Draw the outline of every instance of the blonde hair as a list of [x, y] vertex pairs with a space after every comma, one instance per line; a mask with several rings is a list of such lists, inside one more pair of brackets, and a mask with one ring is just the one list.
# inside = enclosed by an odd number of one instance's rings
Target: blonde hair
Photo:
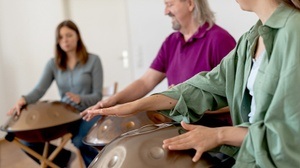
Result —
[[194, 0], [195, 5], [194, 16], [195, 16], [195, 20], [201, 25], [203, 25], [206, 21], [209, 25], [209, 27], [211, 27], [213, 26], [215, 22], [215, 18], [214, 14], [210, 8], [209, 4], [208, 4], [207, 0]]

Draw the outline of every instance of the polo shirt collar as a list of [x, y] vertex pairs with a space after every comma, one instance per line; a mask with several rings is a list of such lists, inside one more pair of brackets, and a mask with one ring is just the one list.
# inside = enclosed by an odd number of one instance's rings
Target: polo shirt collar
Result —
[[209, 26], [209, 24], [208, 23], [204, 23], [201, 27], [200, 25], [197, 31], [190, 39], [196, 38], [200, 38], [199, 39], [204, 37], [208, 30]]
[[[187, 39], [189, 40], [185, 42], [190, 42], [194, 40], [192, 39], [198, 39], [203, 38], [209, 29], [207, 28], [209, 28], [209, 24], [207, 23], [203, 24], [201, 27], [200, 25], [198, 29], [191, 37], [191, 38]], [[183, 35], [180, 31], [177, 35], [177, 38], [179, 38], [183, 40], [184, 42], [183, 37]]]

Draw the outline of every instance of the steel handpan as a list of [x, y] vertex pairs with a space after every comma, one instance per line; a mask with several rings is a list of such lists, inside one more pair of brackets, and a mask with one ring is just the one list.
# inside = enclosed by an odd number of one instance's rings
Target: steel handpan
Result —
[[172, 120], [158, 113], [153, 111], [148, 111], [150, 112], [142, 112], [126, 117], [107, 116], [103, 117], [97, 121], [97, 123], [92, 127], [87, 135], [83, 140], [84, 143], [88, 145], [93, 146], [101, 150], [103, 147], [114, 139], [122, 134], [132, 130], [137, 129], [145, 125], [150, 124], [155, 124], [169, 122]]
[[176, 136], [180, 134], [185, 131], [180, 127], [169, 124], [153, 124], [151, 125], [147, 125], [136, 130], [131, 131], [121, 135], [103, 148], [103, 149], [96, 157], [90, 165], [89, 168], [151, 168], [155, 167], [172, 168], [180, 168], [187, 167], [191, 168], [198, 167], [204, 168], [213, 166], [213, 162], [212, 158], [205, 155], [197, 162], [193, 162], [192, 158], [195, 153], [195, 150], [190, 150], [172, 151], [162, 148], [163, 140]]
[[10, 118], [6, 124], [0, 127], [0, 129], [6, 132], [10, 133], [19, 138], [25, 140], [29, 142], [43, 142], [58, 138], [65, 134], [65, 133], [70, 132], [76, 122], [80, 121], [81, 117], [79, 113], [76, 109], [69, 105], [58, 101], [49, 102], [43, 101], [44, 102], [39, 102], [25, 106], [21, 111], [21, 115], [14, 115]]

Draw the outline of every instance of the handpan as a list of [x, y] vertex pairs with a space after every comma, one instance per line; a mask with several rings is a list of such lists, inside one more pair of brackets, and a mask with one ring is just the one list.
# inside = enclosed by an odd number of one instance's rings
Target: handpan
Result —
[[89, 168], [151, 168], [155, 167], [170, 168], [181, 168], [186, 167], [191, 168], [198, 167], [205, 168], [210, 167], [214, 164], [212, 158], [204, 154], [201, 159], [197, 162], [192, 162], [192, 158], [196, 152], [193, 150], [184, 150], [172, 151], [162, 148], [163, 140], [173, 137], [185, 132], [182, 127], [177, 126], [170, 124], [164, 124], [153, 124], [147, 125], [135, 130], [123, 134], [112, 141], [104, 147], [92, 162], [89, 166]]
[[172, 120], [158, 113], [153, 111], [148, 111], [150, 112], [143, 112], [137, 113], [133, 115], [125, 117], [107, 116], [100, 118], [97, 122], [90, 130], [86, 137], [83, 140], [84, 143], [91, 146], [95, 147], [101, 150], [103, 147], [114, 139], [122, 134], [132, 130], [137, 129], [145, 125], [150, 124], [156, 124], [169, 122]]
[[73, 130], [76, 123], [80, 121], [81, 117], [79, 113], [76, 109], [69, 105], [58, 101], [41, 101], [36, 103], [28, 105], [21, 109], [21, 114], [19, 115], [14, 114], [5, 124], [0, 127], [1, 130], [9, 133], [14, 135], [14, 136], [29, 142], [43, 142], [52, 140], [62, 136], [67, 133]]

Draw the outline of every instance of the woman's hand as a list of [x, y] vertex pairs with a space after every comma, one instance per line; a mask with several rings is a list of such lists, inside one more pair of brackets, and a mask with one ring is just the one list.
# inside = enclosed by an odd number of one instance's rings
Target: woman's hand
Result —
[[181, 122], [182, 127], [186, 130], [189, 131], [185, 133], [175, 137], [167, 139], [163, 141], [163, 148], [171, 150], [180, 150], [195, 149], [196, 153], [193, 158], [193, 162], [197, 162], [201, 157], [203, 153], [207, 151], [220, 145], [218, 128], [211, 128], [198, 125], [194, 125], [188, 124]]
[[81, 101], [80, 96], [77, 94], [75, 94], [71, 92], [67, 92], [66, 95], [69, 99], [77, 104], [79, 104]]
[[102, 100], [96, 103], [95, 105], [91, 106], [82, 112], [80, 113], [83, 118], [83, 119], [87, 120], [89, 117], [89, 120], [96, 116], [97, 115], [99, 114], [88, 114], [88, 110], [89, 111], [101, 110], [99, 109], [110, 107], [115, 105], [116, 103], [113, 97], [110, 97], [104, 100]]
[[127, 104], [122, 104], [107, 108], [98, 108], [99, 106], [97, 108], [94, 106], [92, 106], [81, 113], [80, 114], [84, 120], [89, 121], [94, 117], [98, 115], [110, 115], [114, 116], [123, 117], [128, 116], [134, 114], [133, 106], [132, 103], [125, 103]]
[[27, 104], [25, 98], [23, 97], [21, 97], [14, 106], [14, 107], [10, 109], [10, 111], [6, 114], [8, 115], [12, 115], [16, 112], [17, 115], [20, 115], [21, 111], [21, 108], [25, 105]]
[[244, 139], [248, 132], [248, 128], [244, 127], [235, 127], [231, 126], [211, 128], [199, 125], [194, 125], [188, 124], [181, 122], [182, 127], [188, 131], [188, 132], [178, 136], [164, 140], [163, 143], [163, 148], [171, 150], [180, 150], [195, 149], [196, 153], [192, 161], [196, 162], [200, 159], [203, 153], [218, 146], [225, 144], [240, 147]]

